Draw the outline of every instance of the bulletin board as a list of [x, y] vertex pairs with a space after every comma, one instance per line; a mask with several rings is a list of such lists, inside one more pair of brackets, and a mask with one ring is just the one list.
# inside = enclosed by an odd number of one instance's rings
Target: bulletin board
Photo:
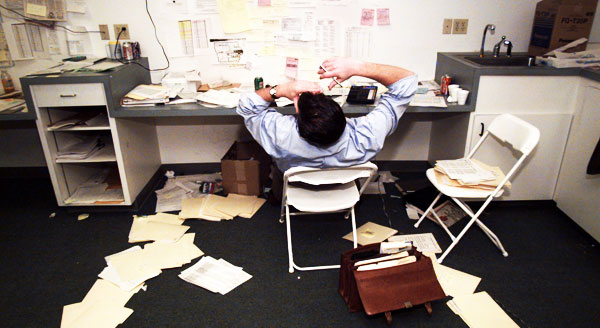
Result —
[[[202, 72], [235, 70], [246, 75], [262, 75], [271, 80], [293, 79], [318, 80], [317, 69], [323, 60], [332, 56], [348, 56], [367, 60], [371, 58], [372, 45], [377, 34], [377, 28], [390, 28], [390, 7], [374, 7], [370, 5], [363, 8], [347, 8], [355, 1], [347, 0], [166, 0], [160, 2], [160, 16], [156, 17], [158, 36], [172, 62], [180, 61], [197, 63]], [[374, 2], [384, 4], [388, 1]]]

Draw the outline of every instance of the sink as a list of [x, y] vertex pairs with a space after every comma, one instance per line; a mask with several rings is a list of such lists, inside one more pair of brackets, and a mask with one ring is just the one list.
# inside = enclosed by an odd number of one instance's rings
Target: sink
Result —
[[463, 56], [464, 59], [473, 63], [484, 66], [529, 66], [529, 56], [524, 56], [500, 57], [496, 58], [491, 56], [487, 57], [471, 56]]

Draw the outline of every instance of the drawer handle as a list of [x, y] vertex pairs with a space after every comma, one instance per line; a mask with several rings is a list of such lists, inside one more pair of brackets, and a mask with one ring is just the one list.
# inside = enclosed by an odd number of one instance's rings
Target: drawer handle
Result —
[[60, 97], [63, 98], [72, 98], [78, 96], [75, 94], [60, 94]]
[[479, 123], [481, 124], [481, 130], [479, 134], [480, 137], [483, 136], [485, 127], [484, 128], [484, 124], [483, 122]]

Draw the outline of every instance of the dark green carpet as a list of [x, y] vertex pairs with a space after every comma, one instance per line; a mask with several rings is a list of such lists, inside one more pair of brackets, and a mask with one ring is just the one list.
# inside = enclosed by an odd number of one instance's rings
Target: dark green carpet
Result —
[[[195, 244], [207, 254], [244, 268], [253, 278], [223, 297], [187, 283], [176, 276], [185, 268], [167, 270], [147, 282], [148, 290], [135, 294], [126, 306], [135, 311], [124, 323], [123, 327], [345, 327], [386, 326], [383, 316], [370, 317], [362, 313], [349, 313], [344, 302], [337, 293], [338, 270], [288, 274], [285, 225], [278, 223], [279, 207], [266, 204], [253, 219], [237, 218], [229, 222], [186, 221], [196, 235]], [[483, 220], [501, 239], [510, 255], [505, 259], [480, 230], [473, 226], [443, 264], [482, 277], [478, 291], [487, 291], [521, 327], [591, 327], [597, 324], [600, 311], [600, 254], [597, 244], [554, 206], [521, 204], [516, 206], [492, 206]], [[105, 265], [104, 257], [132, 246], [127, 240], [133, 212], [93, 213], [85, 221], [77, 221], [77, 215], [57, 206], [48, 180], [1, 180], [0, 187], [3, 192], [0, 202], [1, 302], [3, 327], [59, 327], [63, 305], [81, 301]], [[299, 265], [336, 264], [341, 252], [351, 247], [352, 243], [340, 238], [350, 230], [350, 223], [337, 215], [293, 219], [295, 254]], [[443, 300], [433, 303], [433, 314], [430, 318], [422, 307], [393, 312], [393, 327], [466, 327], [462, 320], [451, 312]], [[427, 220], [418, 230], [413, 228], [398, 200], [385, 195], [386, 208], [393, 227], [403, 233], [433, 232], [442, 248], [448, 247], [449, 240], [442, 230]], [[358, 226], [368, 221], [389, 225], [379, 197], [366, 195], [357, 210]], [[151, 201], [137, 214], [152, 214], [155, 203]], [[451, 229], [457, 233], [465, 222], [461, 222]], [[48, 218], [55, 211], [56, 218]]]

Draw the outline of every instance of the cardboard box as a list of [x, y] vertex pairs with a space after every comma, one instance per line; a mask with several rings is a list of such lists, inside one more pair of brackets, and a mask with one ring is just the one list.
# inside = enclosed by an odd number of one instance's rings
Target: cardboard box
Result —
[[[598, 0], [543, 0], [538, 3], [536, 7], [535, 15], [528, 53], [532, 56], [539, 56], [573, 41], [583, 37], [588, 38], [590, 33]], [[585, 50], [587, 42], [569, 50], [573, 52]]]
[[221, 163], [224, 193], [233, 193], [245, 195], [260, 195], [262, 192], [269, 175], [270, 170], [271, 158], [256, 141], [246, 142], [236, 141], [222, 158]]

